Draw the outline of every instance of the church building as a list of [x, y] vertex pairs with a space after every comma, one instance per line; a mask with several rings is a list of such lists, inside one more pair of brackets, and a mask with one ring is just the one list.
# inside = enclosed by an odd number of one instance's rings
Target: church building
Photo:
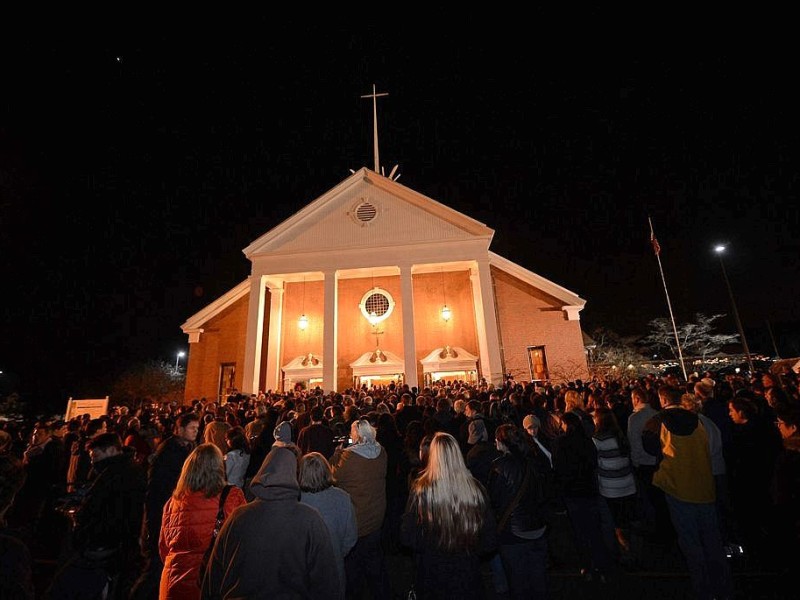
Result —
[[234, 389], [244, 394], [318, 386], [327, 392], [375, 384], [401, 383], [420, 388], [438, 379], [501, 383], [509, 374], [517, 381], [562, 381], [588, 377], [588, 372], [579, 315], [586, 301], [576, 294], [490, 251], [494, 231], [484, 224], [398, 183], [394, 177], [380, 174], [376, 153], [376, 170], [362, 168], [242, 250], [252, 265], [247, 279], [191, 317], [181, 326], [190, 344], [185, 392], [185, 399], [224, 397]]

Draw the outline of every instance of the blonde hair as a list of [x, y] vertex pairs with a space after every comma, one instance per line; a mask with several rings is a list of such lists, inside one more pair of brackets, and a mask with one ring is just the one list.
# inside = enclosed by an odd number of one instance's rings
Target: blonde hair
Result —
[[175, 489], [173, 493], [173, 498], [180, 499], [193, 492], [202, 492], [209, 498], [218, 495], [227, 483], [223, 455], [219, 448], [214, 443], [205, 443], [196, 447], [189, 455], [184, 463]]
[[681, 395], [680, 406], [685, 409], [696, 413], [700, 413], [700, 401], [695, 394], [689, 393], [685, 393]]
[[565, 394], [564, 401], [565, 399], [565, 410], [569, 411], [575, 408], [585, 410], [585, 404], [583, 398], [581, 394], [575, 390], [568, 390]]
[[466, 467], [462, 452], [456, 439], [448, 433], [437, 432], [431, 441], [427, 465], [414, 483], [412, 492], [417, 501], [417, 521], [425, 530], [430, 532], [439, 548], [448, 551], [477, 548], [487, 506], [487, 498], [483, 488]]

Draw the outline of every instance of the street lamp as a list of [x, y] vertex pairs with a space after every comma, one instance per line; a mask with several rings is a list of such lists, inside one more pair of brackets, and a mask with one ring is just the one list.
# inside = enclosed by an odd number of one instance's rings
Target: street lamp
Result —
[[748, 345], [746, 339], [739, 315], [730, 283], [727, 274], [722, 256], [726, 249], [726, 245], [716, 245], [714, 250], [718, 256], [722, 270], [723, 275], [727, 288], [735, 320], [740, 336], [744, 352], [746, 356], [751, 374], [754, 372], [754, 368]]
[[182, 358], [185, 354], [185, 352], [181, 351], [180, 350], [177, 354], [176, 359], [175, 371], [176, 375], [178, 373], [179, 363], [180, 358]]

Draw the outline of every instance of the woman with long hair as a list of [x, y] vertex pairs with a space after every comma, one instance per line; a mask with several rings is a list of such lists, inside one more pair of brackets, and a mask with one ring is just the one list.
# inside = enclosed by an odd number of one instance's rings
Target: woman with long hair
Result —
[[480, 557], [496, 547], [496, 526], [486, 491], [467, 469], [459, 444], [453, 436], [444, 432], [437, 432], [432, 438], [427, 465], [413, 484], [402, 522], [401, 531], [403, 543], [411, 548], [414, 554], [416, 594], [418, 598], [485, 598], [484, 586], [481, 574]]
[[[198, 584], [198, 573], [202, 558], [211, 541], [220, 502], [220, 496], [227, 483], [223, 455], [214, 443], [206, 443], [196, 447], [186, 459], [173, 494], [164, 507], [159, 540], [159, 552], [164, 565], [160, 581], [159, 600], [187, 600], [200, 599], [200, 588]], [[233, 485], [229, 492], [223, 507], [226, 520], [235, 508], [246, 503], [241, 489]]]

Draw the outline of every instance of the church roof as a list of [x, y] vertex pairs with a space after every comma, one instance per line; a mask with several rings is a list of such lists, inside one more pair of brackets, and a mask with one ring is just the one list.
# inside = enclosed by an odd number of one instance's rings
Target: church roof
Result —
[[[368, 269], [404, 262], [422, 266], [435, 264], [467, 265], [482, 254], [488, 257], [490, 265], [548, 294], [567, 307], [580, 311], [587, 302], [575, 293], [489, 250], [494, 230], [462, 213], [366, 168], [361, 168], [299, 211], [248, 245], [242, 252], [254, 263], [253, 272], [272, 274], [278, 279], [294, 280], [299, 272], [322, 272], [323, 268], [356, 271]], [[249, 293], [251, 282], [248, 278], [188, 319], [181, 327], [185, 333], [198, 332], [207, 321]]]

